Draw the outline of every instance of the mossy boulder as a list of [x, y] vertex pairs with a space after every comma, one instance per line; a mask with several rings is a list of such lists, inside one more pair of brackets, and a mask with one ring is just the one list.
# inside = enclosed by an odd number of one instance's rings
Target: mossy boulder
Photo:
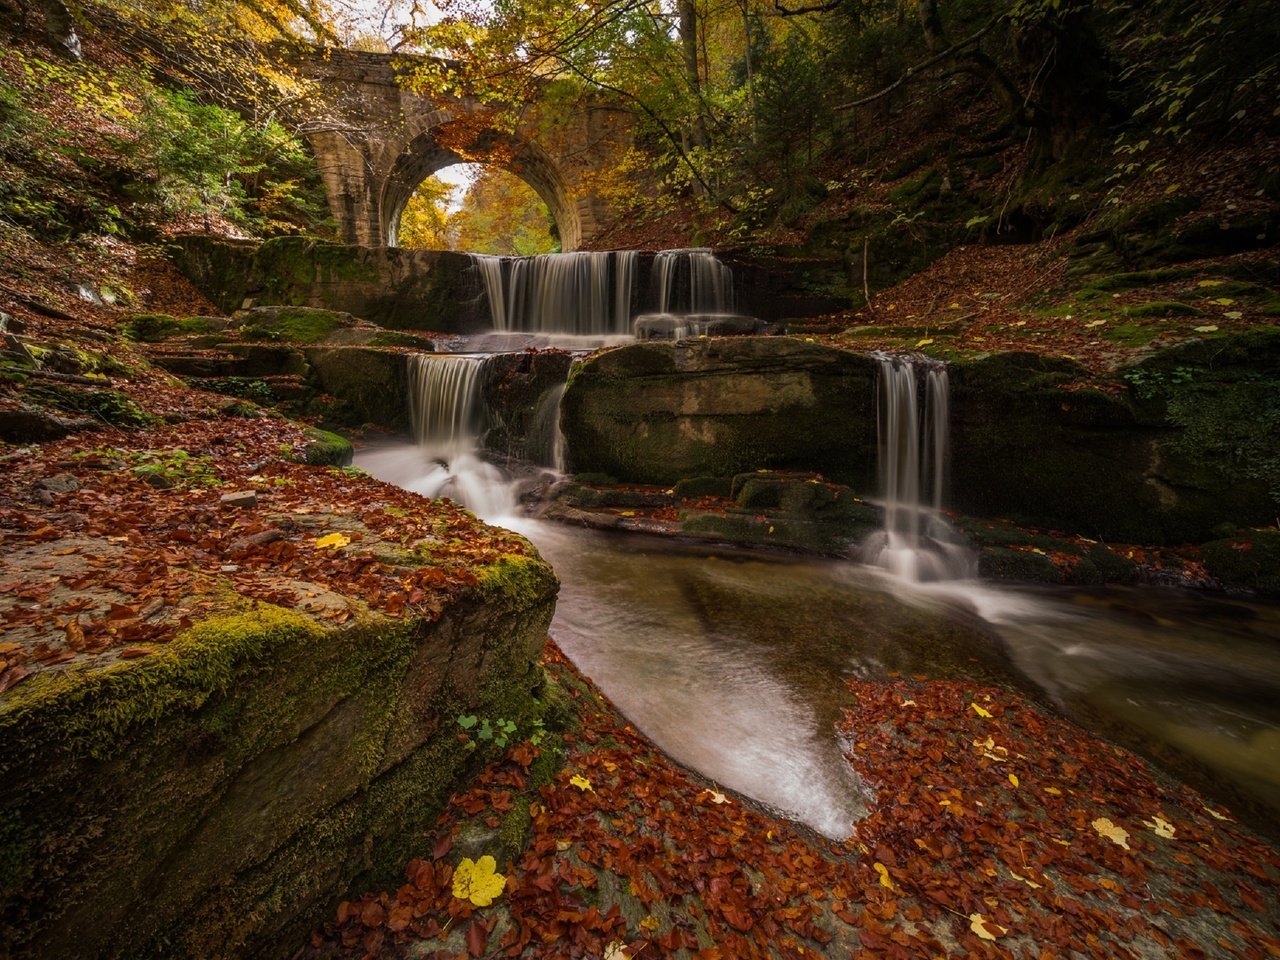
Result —
[[301, 306], [348, 313], [385, 328], [460, 333], [477, 331], [491, 327], [482, 283], [469, 256], [452, 252], [363, 247], [323, 242], [303, 237], [279, 237], [257, 244], [231, 242], [203, 236], [189, 236], [176, 239], [172, 254], [177, 265], [204, 294], [228, 313], [249, 306]]
[[363, 616], [342, 628], [261, 602], [195, 625], [148, 655], [99, 667], [43, 671], [0, 696], [0, 876], [0, 954], [33, 957], [232, 957], [285, 954], [350, 891], [393, 882], [451, 792], [462, 783], [474, 755], [459, 746], [453, 720], [461, 711], [525, 721], [535, 709], [543, 677], [537, 662], [553, 608], [556, 582], [548, 566], [533, 557], [509, 555], [479, 571], [478, 582], [433, 621]]
[[[259, 306], [240, 311], [235, 315], [240, 324], [238, 336], [243, 341], [265, 341], [314, 344], [329, 341], [341, 332], [355, 328], [359, 321], [355, 316], [341, 311], [295, 306]], [[371, 337], [376, 331], [370, 330]]]
[[407, 430], [409, 426], [407, 354], [370, 347], [310, 347], [305, 353], [309, 369], [309, 383], [315, 390], [334, 399], [332, 403], [314, 407], [313, 412], [334, 423], [354, 426], [371, 423], [397, 430]]
[[814, 471], [864, 491], [873, 483], [875, 456], [874, 385], [877, 365], [869, 358], [792, 338], [772, 337], [640, 343], [600, 354], [574, 368], [562, 404], [561, 423], [572, 469], [607, 474], [621, 481], [669, 485], [685, 478], [728, 476], [759, 469]]
[[1202, 546], [1205, 569], [1226, 588], [1251, 591], [1272, 598], [1280, 598], [1280, 530], [1259, 530], [1243, 535], [1212, 541]]
[[347, 466], [352, 462], [354, 451], [351, 443], [345, 438], [335, 433], [314, 428], [306, 428], [305, 433], [307, 442], [302, 451], [303, 462], [316, 466]]
[[122, 332], [126, 338], [141, 342], [154, 343], [180, 336], [212, 333], [225, 328], [226, 322], [217, 318], [197, 317], [179, 318], [164, 314], [136, 314], [127, 319], [122, 328]]

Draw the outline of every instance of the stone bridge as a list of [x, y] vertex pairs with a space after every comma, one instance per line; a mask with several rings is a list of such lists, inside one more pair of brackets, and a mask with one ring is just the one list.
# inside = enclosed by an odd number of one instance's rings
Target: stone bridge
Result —
[[[370, 247], [396, 246], [401, 212], [419, 184], [440, 169], [461, 162], [489, 163], [507, 169], [529, 184], [545, 202], [555, 222], [564, 251], [572, 251], [591, 241], [608, 219], [607, 205], [593, 188], [593, 176], [631, 141], [631, 115], [615, 104], [593, 101], [558, 108], [554, 122], [538, 122], [539, 104], [531, 104], [511, 132], [487, 127], [485, 107], [472, 97], [430, 97], [412, 92], [401, 81], [427, 58], [326, 48], [293, 63], [300, 76], [315, 83], [315, 93], [305, 98], [305, 109], [295, 106], [292, 119], [311, 144], [343, 241]], [[459, 130], [466, 145], [459, 145]]]

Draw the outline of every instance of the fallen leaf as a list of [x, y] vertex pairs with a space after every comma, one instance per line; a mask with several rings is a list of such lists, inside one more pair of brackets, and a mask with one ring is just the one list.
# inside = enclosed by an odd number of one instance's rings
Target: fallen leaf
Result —
[[704, 791], [704, 795], [709, 795], [711, 802], [717, 804], [723, 804], [727, 802], [727, 797], [721, 792], [709, 789]]
[[1203, 809], [1217, 820], [1227, 822], [1233, 822], [1231, 817], [1222, 814], [1204, 805]]
[[320, 549], [324, 549], [331, 548], [336, 550], [349, 544], [351, 541], [350, 537], [344, 534], [335, 532], [316, 539], [315, 546]]
[[464, 857], [453, 873], [452, 892], [455, 899], [468, 900], [475, 906], [489, 906], [496, 897], [500, 896], [505, 886], [505, 876], [496, 872], [496, 862], [491, 855], [483, 855], [477, 862]]
[[978, 716], [984, 718], [991, 718], [992, 714], [991, 713], [974, 702], [971, 702], [971, 707]]
[[1011, 773], [1007, 776], [1009, 781], [1014, 787], [1019, 787], [1020, 783], [1018, 778], [1015, 774]]
[[1105, 319], [1097, 319], [1083, 325], [1087, 328], [1091, 328], [1103, 325], [1107, 322]]
[[1156, 814], [1151, 821], [1144, 821], [1144, 825], [1150, 828], [1156, 835], [1166, 839], [1174, 839], [1176, 829], [1173, 824]]
[[570, 779], [569, 783], [583, 791], [590, 791], [594, 792], [593, 788], [589, 779], [580, 775], [575, 775]]
[[652, 932], [657, 930], [661, 927], [661, 923], [656, 916], [649, 914], [639, 922], [639, 927], [647, 931]]
[[986, 920], [982, 914], [978, 913], [969, 914], [970, 924], [970, 929], [982, 939], [993, 941], [1007, 933], [1006, 929], [990, 921]]
[[1217, 325], [1202, 325], [1194, 328], [1195, 332], [1200, 332], [1204, 333], [1215, 332], [1219, 329]]
[[1130, 849], [1127, 842], [1129, 835], [1127, 831], [1113, 823], [1109, 818], [1096, 818], [1090, 825], [1100, 834], [1126, 850]]
[[915, 345], [916, 349], [922, 347], [935, 343], [933, 338], [921, 338]]
[[879, 881], [881, 885], [891, 890], [894, 890], [894, 885], [889, 875], [889, 871], [885, 865], [876, 861], [873, 865], [874, 870], [879, 874], [880, 879]]
[[630, 960], [631, 955], [627, 950], [625, 944], [621, 941], [612, 941], [606, 947], [604, 956], [604, 960]]
[[1025, 884], [1033, 889], [1040, 889], [1042, 885], [1022, 876], [1010, 869], [1010, 874], [1012, 878]]

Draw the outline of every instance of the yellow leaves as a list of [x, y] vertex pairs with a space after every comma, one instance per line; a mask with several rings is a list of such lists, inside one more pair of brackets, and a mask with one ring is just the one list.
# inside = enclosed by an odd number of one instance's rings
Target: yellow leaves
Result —
[[1215, 304], [1223, 306], [1229, 306], [1235, 303], [1234, 299], [1227, 297], [1220, 297], [1211, 301]]
[[906, 699], [901, 702], [900, 705], [902, 707], [914, 706], [918, 703], [913, 699]]
[[981, 750], [983, 756], [997, 762], [1006, 762], [1008, 758], [1008, 752], [1007, 748], [997, 745], [991, 737], [987, 737], [985, 741], [976, 740], [972, 741], [974, 747]]
[[1010, 869], [1009, 872], [1011, 877], [1015, 880], [1023, 883], [1032, 889], [1040, 889], [1042, 885], [1026, 877], [1022, 876]]
[[715, 804], [724, 804], [728, 802], [728, 798], [723, 793], [716, 790], [707, 789], [703, 791], [703, 796], [708, 796], [711, 802]]
[[631, 955], [628, 951], [623, 941], [611, 941], [606, 947], [604, 955], [604, 960], [630, 960]]
[[649, 914], [638, 923], [640, 928], [649, 932], [657, 931], [661, 926], [661, 922], [656, 916]]
[[895, 889], [894, 885], [889, 875], [888, 867], [878, 861], [872, 864], [874, 869], [879, 875], [879, 884], [891, 890]]
[[992, 714], [987, 710], [980, 706], [975, 702], [971, 702], [970, 707], [980, 718], [991, 718]]
[[452, 882], [452, 894], [457, 899], [470, 901], [473, 905], [481, 907], [488, 906], [502, 893], [505, 887], [505, 876], [496, 872], [496, 862], [492, 856], [484, 855], [477, 861], [473, 861], [469, 858], [464, 858], [455, 869]]
[[1218, 331], [1219, 327], [1217, 325], [1210, 324], [1206, 325], [1202, 325], [1194, 328], [1195, 332], [1209, 333]]
[[982, 939], [993, 941], [1007, 933], [1007, 929], [985, 919], [983, 915], [979, 913], [969, 914], [970, 930]]
[[1053, 796], [1061, 796], [1062, 792], [1059, 788], [1053, 787], [1044, 787], [1044, 792]]
[[1173, 824], [1166, 820], [1161, 815], [1155, 814], [1151, 821], [1144, 821], [1144, 825], [1148, 827], [1158, 836], [1165, 839], [1175, 839], [1175, 835], [1176, 829]]
[[1087, 328], [1091, 328], [1100, 326], [1105, 325], [1107, 321], [1104, 319], [1096, 319], [1085, 324], [1084, 326]]
[[915, 345], [916, 348], [920, 348], [934, 343], [934, 339], [926, 337], [919, 340]]
[[1203, 809], [1215, 819], [1219, 821], [1228, 822], [1233, 822], [1231, 817], [1222, 814], [1207, 806], [1203, 806]]
[[1220, 280], [1214, 280], [1203, 280], [1198, 282], [1197, 287], [1202, 288], [1210, 288], [1225, 285], [1226, 281]]
[[570, 785], [574, 786], [583, 791], [588, 791], [595, 792], [589, 779], [580, 775], [574, 774], [569, 781]]
[[316, 549], [339, 549], [348, 545], [351, 541], [350, 537], [344, 534], [334, 532], [316, 539], [315, 543]]
[[1008, 774], [1008, 779], [1012, 786], [1016, 788], [1020, 786], [1018, 777], [1014, 773]]
[[1128, 844], [1129, 833], [1125, 830], [1112, 822], [1109, 818], [1098, 818], [1092, 821], [1091, 826], [1102, 836], [1110, 840], [1117, 845], [1127, 850], [1131, 848]]

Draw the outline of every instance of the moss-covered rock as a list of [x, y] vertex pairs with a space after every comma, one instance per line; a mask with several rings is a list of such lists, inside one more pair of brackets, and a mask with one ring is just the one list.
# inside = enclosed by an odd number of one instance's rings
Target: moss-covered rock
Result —
[[607, 474], [626, 482], [669, 484], [691, 476], [727, 476], [763, 468], [814, 471], [866, 491], [871, 484], [875, 459], [874, 387], [876, 364], [868, 358], [791, 338], [769, 337], [638, 344], [603, 353], [574, 368], [562, 404], [561, 423], [572, 468]]
[[136, 341], [151, 343], [186, 335], [212, 333], [225, 326], [215, 318], [197, 317], [179, 318], [164, 314], [138, 314], [127, 318], [122, 328], [123, 336]]
[[314, 428], [306, 428], [305, 433], [307, 440], [302, 452], [302, 461], [308, 464], [319, 466], [347, 466], [352, 462], [354, 451], [351, 443], [345, 438], [335, 433]]
[[334, 400], [322, 406], [314, 405], [312, 412], [334, 423], [354, 426], [371, 423], [397, 430], [409, 429], [407, 359], [404, 353], [367, 347], [314, 347], [306, 350], [310, 383], [314, 389]]
[[258, 306], [238, 312], [236, 318], [241, 323], [237, 334], [241, 340], [315, 344], [330, 340], [337, 332], [347, 330], [356, 326], [358, 319], [350, 314], [339, 311], [297, 306]]
[[1274, 598], [1280, 597], [1280, 530], [1259, 530], [1245, 535], [1212, 541], [1202, 546], [1206, 570], [1228, 589], [1243, 589]]
[[306, 237], [278, 237], [257, 245], [229, 242], [206, 236], [179, 237], [173, 250], [176, 264], [206, 296], [228, 313], [247, 306], [299, 306], [344, 312], [387, 328], [461, 333], [486, 329], [491, 325], [480, 279], [469, 256], [450, 252], [361, 247], [322, 242]]
[[434, 621], [363, 618], [346, 627], [328, 626], [295, 612], [254, 602], [239, 612], [197, 624], [147, 656], [96, 668], [41, 672], [0, 697], [0, 908], [5, 919], [0, 953], [33, 957], [235, 957], [286, 951], [350, 889], [392, 881], [472, 759], [457, 743], [451, 718], [466, 711], [526, 720], [542, 682], [537, 660], [552, 612], [556, 584], [550, 569], [536, 558], [512, 555], [481, 571], [479, 583]]

